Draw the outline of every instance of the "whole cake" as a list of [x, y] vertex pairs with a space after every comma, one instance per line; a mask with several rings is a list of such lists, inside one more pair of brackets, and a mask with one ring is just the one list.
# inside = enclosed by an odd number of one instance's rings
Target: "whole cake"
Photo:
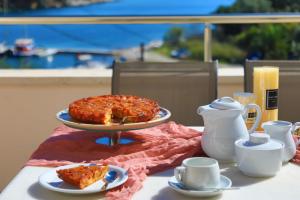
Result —
[[113, 122], [124, 123], [129, 123], [144, 122], [149, 121], [155, 117], [159, 111], [159, 106], [157, 102], [153, 100], [146, 98], [136, 96], [128, 95], [104, 95], [102, 96], [97, 96], [85, 98], [78, 100], [74, 102], [69, 105], [69, 113], [72, 118], [80, 122], [90, 123], [95, 124], [109, 124]]

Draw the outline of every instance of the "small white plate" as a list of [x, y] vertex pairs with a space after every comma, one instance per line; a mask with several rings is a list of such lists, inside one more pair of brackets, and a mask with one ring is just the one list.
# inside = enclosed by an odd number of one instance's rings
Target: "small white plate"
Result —
[[[93, 164], [71, 164], [73, 165], [68, 165], [55, 168], [48, 171], [41, 175], [40, 174], [39, 181], [40, 185], [47, 189], [58, 192], [74, 194], [86, 194], [100, 192], [104, 183], [102, 180], [100, 180], [94, 183], [83, 189], [76, 188], [76, 187], [62, 181], [57, 175], [56, 170], [76, 167], [80, 165], [88, 166], [91, 165], [95, 165]], [[125, 169], [116, 166], [110, 165], [109, 166], [109, 170], [112, 171], [116, 171], [117, 173], [117, 178], [113, 182], [108, 184], [106, 190], [109, 190], [125, 183], [128, 178], [128, 175]]]
[[[208, 197], [217, 195], [221, 193], [222, 193], [223, 190], [219, 189], [211, 189], [197, 190], [185, 189], [183, 185], [176, 180], [177, 179], [173, 176], [168, 182], [169, 186], [174, 190], [180, 193], [188, 196], [197, 197]], [[232, 184], [231, 180], [227, 177], [222, 175], [220, 177], [220, 182], [219, 186], [216, 187], [218, 188], [230, 188]]]

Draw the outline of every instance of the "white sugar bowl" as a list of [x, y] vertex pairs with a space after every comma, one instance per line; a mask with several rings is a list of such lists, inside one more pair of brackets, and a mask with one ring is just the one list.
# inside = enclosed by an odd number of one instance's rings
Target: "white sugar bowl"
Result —
[[249, 140], [242, 139], [235, 141], [235, 146], [236, 160], [238, 167], [245, 175], [253, 177], [266, 177], [275, 176], [280, 169], [282, 165], [282, 159], [284, 147], [284, 144], [278, 140], [270, 139], [270, 136], [264, 133], [251, 133]]

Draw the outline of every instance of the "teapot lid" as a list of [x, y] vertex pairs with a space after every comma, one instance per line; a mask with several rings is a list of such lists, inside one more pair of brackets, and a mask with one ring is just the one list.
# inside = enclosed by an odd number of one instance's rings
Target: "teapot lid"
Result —
[[243, 109], [243, 105], [241, 104], [237, 101], [230, 97], [222, 97], [222, 98], [214, 100], [210, 105], [210, 107], [217, 109], [223, 110], [234, 109], [242, 110]]
[[250, 136], [249, 140], [240, 140], [236, 141], [235, 145], [249, 150], [269, 150], [282, 149], [284, 146], [284, 144], [279, 141], [271, 139], [269, 135], [264, 133], [251, 133]]

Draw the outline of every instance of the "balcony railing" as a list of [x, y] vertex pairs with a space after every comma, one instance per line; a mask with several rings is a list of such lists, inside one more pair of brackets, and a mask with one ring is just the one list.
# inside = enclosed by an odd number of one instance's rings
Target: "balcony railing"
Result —
[[56, 17], [58, 16], [44, 17], [0, 17], [0, 24], [19, 24], [86, 24], [173, 24], [196, 23], [200, 23], [205, 24], [204, 35], [204, 60], [208, 61], [212, 60], [212, 54], [211, 43], [212, 39], [211, 32], [211, 25], [216, 24], [251, 24], [274, 23], [300, 23], [300, 14], [285, 13], [287, 14], [249, 14], [227, 15], [214, 15], [192, 16], [108, 16], [64, 16]]

